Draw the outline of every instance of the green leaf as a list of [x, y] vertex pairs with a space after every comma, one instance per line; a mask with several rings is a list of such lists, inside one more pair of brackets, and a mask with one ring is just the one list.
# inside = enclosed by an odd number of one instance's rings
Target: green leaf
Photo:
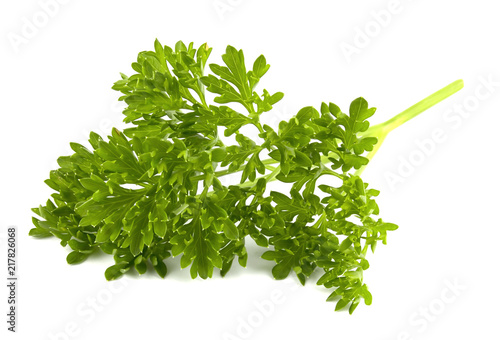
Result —
[[309, 106], [310, 107], [305, 107], [300, 110], [297, 114], [296, 117], [298, 121], [298, 125], [302, 125], [307, 122], [312, 118], [316, 118], [320, 116], [319, 115], [318, 111], [314, 108]]
[[343, 298], [339, 300], [336, 305], [335, 310], [338, 311], [344, 308], [349, 302], [349, 300], [345, 299], [344, 300]]
[[273, 277], [277, 280], [281, 280], [286, 278], [289, 274], [292, 268], [291, 269], [291, 264], [287, 262], [281, 262], [273, 267], [272, 271]]
[[273, 251], [266, 251], [266, 252], [262, 254], [261, 258], [267, 260], [271, 261], [275, 260], [276, 256], [275, 258], [275, 252]]
[[222, 78], [236, 85], [243, 97], [245, 99], [249, 97], [250, 91], [248, 84], [243, 52], [242, 50], [236, 50], [233, 46], [228, 46], [226, 50], [226, 54], [222, 55], [222, 59], [227, 66], [229, 71], [229, 73], [224, 72]]
[[227, 154], [225, 148], [216, 148], [211, 151], [211, 157], [212, 161], [217, 162], [222, 162], [225, 158]]
[[354, 311], [359, 304], [360, 303], [360, 299], [358, 296], [351, 304], [349, 308], [349, 314], [353, 314]]
[[106, 269], [105, 274], [106, 280], [110, 281], [113, 280], [117, 279], [123, 275], [129, 268], [129, 264], [127, 263], [120, 263], [122, 264], [117, 264], [109, 267]]
[[166, 276], [167, 272], [167, 267], [163, 261], [158, 261], [158, 263], [154, 266], [155, 270], [159, 276], [163, 278]]
[[147, 272], [147, 263], [145, 259], [141, 256], [139, 256], [134, 262], [134, 266], [137, 272], [141, 275]]
[[82, 253], [78, 251], [74, 251], [70, 253], [69, 253], [66, 259], [68, 264], [78, 264], [83, 262], [88, 258], [89, 254], [85, 253]]
[[52, 234], [48, 231], [41, 228], [32, 228], [31, 230], [30, 228], [29, 235], [31, 236], [39, 238], [43, 238], [52, 236]]
[[264, 56], [260, 55], [255, 61], [253, 65], [253, 72], [256, 77], [259, 78], [263, 77], [268, 70], [270, 66], [270, 65], [266, 63], [266, 60]]
[[233, 240], [235, 240], [239, 239], [239, 233], [237, 228], [233, 222], [229, 219], [225, 218], [227, 219], [224, 219], [224, 233], [227, 238]]
[[347, 239], [343, 240], [341, 244], [340, 243], [339, 251], [344, 251], [348, 249], [352, 244], [352, 242], [350, 238], [345, 238]]

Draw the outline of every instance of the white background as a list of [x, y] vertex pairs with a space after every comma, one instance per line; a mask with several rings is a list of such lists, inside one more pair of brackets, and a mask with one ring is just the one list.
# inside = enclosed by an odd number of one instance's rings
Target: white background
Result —
[[[394, 340], [399, 339], [498, 339], [499, 302], [498, 285], [499, 196], [497, 131], [500, 123], [500, 62], [498, 6], [494, 0], [456, 1], [332, 1], [196, 0], [188, 1], [55, 1], [23, 1], [3, 1], [0, 6], [1, 38], [1, 107], [2, 193], [0, 197], [1, 257], [5, 259], [5, 229], [12, 225], [18, 226], [19, 240], [18, 334], [8, 334], [8, 339], [132, 339], [153, 337], [157, 339], [240, 339], [335, 338]], [[252, 250], [247, 269], [235, 265], [225, 279], [191, 280], [188, 270], [179, 270], [178, 259], [168, 259], [169, 275], [163, 280], [150, 273], [139, 278], [131, 274], [111, 285], [105, 281], [103, 272], [113, 262], [109, 256], [95, 257], [80, 265], [70, 266], [64, 261], [68, 250], [59, 246], [56, 239], [34, 239], [26, 236], [31, 226], [31, 208], [44, 202], [52, 192], [44, 183], [58, 156], [70, 153], [69, 141], [84, 142], [91, 129], [106, 135], [112, 126], [122, 127], [121, 106], [116, 104], [119, 94], [109, 89], [121, 72], [132, 74], [131, 65], [139, 51], [153, 48], [154, 38], [170, 46], [180, 39], [200, 45], [205, 42], [214, 48], [210, 61], [218, 63], [227, 43], [243, 49], [249, 63], [262, 52], [272, 66], [260, 85], [271, 91], [284, 91], [285, 98], [267, 118], [271, 123], [294, 115], [301, 107], [332, 100], [346, 111], [351, 100], [361, 95], [378, 110], [372, 121], [382, 122], [456, 79], [464, 79], [466, 88], [391, 134], [364, 174], [364, 180], [380, 190], [381, 218], [401, 225], [398, 231], [390, 233], [388, 246], [380, 245], [370, 259], [371, 267], [364, 276], [374, 296], [373, 306], [360, 305], [354, 314], [334, 312], [334, 304], [324, 301], [329, 294], [312, 280], [300, 288], [292, 275], [284, 281], [273, 281], [270, 271], [273, 264], [258, 258], [262, 250]], [[0, 337], [5, 338], [7, 323], [6, 260], [1, 260]], [[272, 311], [264, 315], [255, 304], [265, 304], [273, 297]], [[351, 55], [342, 51], [348, 44], [357, 50]], [[480, 80], [493, 82], [488, 91]], [[435, 134], [443, 135], [439, 140], [428, 141]], [[427, 147], [425, 154], [419, 144]]]

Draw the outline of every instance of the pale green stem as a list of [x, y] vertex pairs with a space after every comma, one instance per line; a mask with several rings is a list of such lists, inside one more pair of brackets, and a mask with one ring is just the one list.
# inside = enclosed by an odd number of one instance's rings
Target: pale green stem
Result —
[[[428, 109], [462, 89], [464, 85], [463, 80], [457, 80], [405, 110], [392, 118], [383, 123], [375, 125], [364, 132], [357, 134], [361, 137], [376, 137], [378, 141], [373, 150], [368, 153], [366, 157], [371, 160], [382, 144], [386, 137], [391, 131], [417, 116]], [[363, 171], [365, 167], [363, 167], [355, 172], [355, 175], [360, 175]]]
[[440, 102], [462, 89], [464, 85], [463, 80], [457, 80], [429, 96], [407, 109], [383, 123], [374, 126], [359, 135], [366, 136], [374, 135], [374, 132], [379, 133], [383, 132], [386, 136], [391, 131], [408, 121]]

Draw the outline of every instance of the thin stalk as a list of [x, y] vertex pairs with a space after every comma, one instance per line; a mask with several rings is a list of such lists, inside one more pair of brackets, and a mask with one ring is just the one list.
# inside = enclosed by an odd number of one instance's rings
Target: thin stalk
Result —
[[[378, 141], [373, 150], [368, 153], [366, 157], [371, 160], [381, 146], [386, 137], [391, 131], [417, 116], [428, 109], [462, 89], [464, 85], [463, 80], [457, 80], [422, 100], [383, 123], [378, 124], [359, 134], [360, 137], [376, 137]], [[365, 167], [364, 166], [356, 171], [354, 175], [360, 175], [363, 171]]]
[[417, 116], [428, 109], [462, 89], [464, 85], [463, 80], [457, 80], [422, 100], [383, 123], [374, 126], [359, 135], [366, 136], [374, 135], [374, 131], [377, 135], [382, 132], [386, 135], [391, 131]]

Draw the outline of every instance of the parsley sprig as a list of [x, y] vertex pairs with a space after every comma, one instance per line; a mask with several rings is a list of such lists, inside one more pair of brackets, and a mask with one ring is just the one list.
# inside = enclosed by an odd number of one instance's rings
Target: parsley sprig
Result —
[[[222, 58], [224, 65], [208, 64], [211, 73], [204, 75], [211, 48], [204, 44], [198, 48], [178, 42], [173, 49], [155, 41], [154, 51], [141, 52], [132, 67], [136, 73], [130, 76], [122, 75], [112, 88], [122, 93], [120, 100], [125, 101], [124, 120], [132, 126], [122, 131], [114, 129], [106, 139], [92, 132], [89, 140], [91, 149], [72, 142], [73, 155], [58, 158], [59, 169], [51, 171], [47, 184], [55, 191], [45, 205], [32, 210], [41, 218], [33, 218], [34, 227], [29, 234], [36, 237], [56, 236], [73, 250], [67, 257], [67, 263], [76, 264], [100, 250], [114, 257], [115, 263], [104, 272], [108, 280], [116, 279], [132, 268], [142, 275], [151, 265], [162, 278], [167, 274], [166, 257], [181, 255], [181, 268], [190, 267], [191, 277], [211, 278], [216, 267], [223, 277], [230, 269], [235, 259], [244, 267], [247, 261], [246, 243], [252, 240], [259, 246], [270, 249], [261, 254], [263, 259], [277, 262], [271, 272], [275, 279], [284, 279], [293, 271], [302, 284], [319, 267], [324, 273], [316, 283], [332, 290], [327, 300], [337, 300], [336, 310], [348, 306], [351, 314], [363, 298], [366, 304], [372, 303], [372, 297], [363, 279], [363, 271], [368, 269], [367, 252], [374, 251], [378, 242], [386, 243], [387, 232], [397, 229], [397, 225], [381, 220], [375, 198], [379, 193], [361, 179], [360, 174], [380, 145], [389, 131], [460, 89], [463, 81], [453, 83], [385, 123], [370, 127], [368, 120], [375, 112], [363, 98], [354, 99], [346, 113], [333, 103], [322, 103], [319, 110], [311, 106], [301, 109], [296, 115], [274, 127], [261, 124], [260, 117], [284, 97], [282, 92], [257, 91], [257, 86], [270, 67], [261, 54], [248, 69], [242, 51], [229, 46]], [[263, 143], [259, 144], [240, 132], [241, 127], [249, 125], [256, 128]], [[221, 183], [220, 177], [240, 172], [240, 182], [226, 186]], [[273, 181], [288, 183], [292, 187], [286, 193], [272, 189]], [[234, 138], [235, 145], [226, 145], [218, 136], [219, 131]], [[206, 91], [216, 95], [212, 103], [207, 102]], [[326, 184], [316, 185], [321, 176]]]

